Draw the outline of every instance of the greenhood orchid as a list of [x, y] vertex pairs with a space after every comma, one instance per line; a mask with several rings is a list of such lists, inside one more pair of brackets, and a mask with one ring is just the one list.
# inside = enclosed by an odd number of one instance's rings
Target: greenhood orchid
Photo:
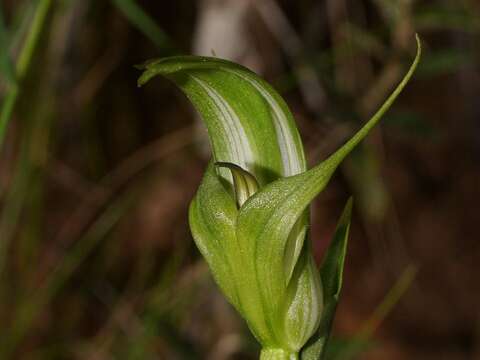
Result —
[[324, 161], [307, 171], [303, 146], [292, 115], [284, 101], [270, 85], [249, 70], [236, 64], [215, 58], [183, 56], [162, 59], [148, 63], [139, 81], [140, 86], [158, 75], [168, 78], [184, 92], [201, 115], [208, 131], [213, 157], [190, 207], [189, 218], [193, 238], [210, 268], [215, 280], [228, 300], [247, 322], [249, 328], [262, 347], [260, 359], [319, 359], [323, 356], [340, 291], [351, 210], [351, 200], [346, 207], [319, 272], [313, 258], [308, 232], [310, 203], [324, 188], [340, 163], [377, 123], [411, 78], [420, 58], [420, 43], [417, 38], [418, 47], [417, 56], [405, 77], [379, 110], [350, 140]]

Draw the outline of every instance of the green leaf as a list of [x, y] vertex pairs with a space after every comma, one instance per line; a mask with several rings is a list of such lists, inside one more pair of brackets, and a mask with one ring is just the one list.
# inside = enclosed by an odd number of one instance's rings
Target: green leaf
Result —
[[168, 51], [172, 51], [174, 48], [169, 38], [163, 30], [148, 13], [147, 13], [137, 4], [135, 0], [112, 0], [115, 6], [125, 15], [128, 20], [146, 36], [159, 48]]
[[323, 286], [324, 308], [319, 328], [315, 335], [303, 349], [301, 355], [301, 360], [317, 360], [322, 359], [331, 330], [332, 325], [342, 286], [343, 272], [346, 254], [353, 201], [350, 199], [347, 203], [338, 224], [332, 241], [325, 255], [320, 272]]
[[342, 286], [342, 278], [347, 245], [350, 225], [353, 202], [352, 198], [350, 198], [345, 207], [339, 221], [332, 241], [325, 255], [320, 271], [323, 284], [323, 293], [327, 303], [332, 299], [338, 301], [339, 296]]

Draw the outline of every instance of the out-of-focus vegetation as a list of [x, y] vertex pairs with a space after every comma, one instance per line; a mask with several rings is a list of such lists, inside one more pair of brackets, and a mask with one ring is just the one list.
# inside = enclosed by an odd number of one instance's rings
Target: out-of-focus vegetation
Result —
[[138, 90], [135, 84], [140, 72], [133, 67], [149, 58], [192, 52], [231, 58], [260, 72], [282, 92], [294, 112], [312, 164], [335, 150], [379, 105], [401, 77], [412, 55], [413, 34], [418, 31], [424, 40], [424, 56], [415, 80], [366, 144], [352, 155], [313, 210], [312, 236], [319, 259], [349, 192], [357, 199], [344, 284], [344, 295], [337, 312], [335, 339], [330, 358], [401, 359], [472, 359], [480, 356], [478, 264], [480, 257], [477, 230], [480, 199], [480, 137], [478, 97], [480, 90], [480, 5], [474, 0], [338, 0], [260, 1], [214, 0], [161, 2], [125, 0], [2, 0], [0, 10], [0, 319], [0, 359], [253, 359], [258, 350], [243, 323], [218, 293], [191, 239], [187, 224], [187, 208], [209, 156], [203, 151], [204, 136], [187, 101], [167, 83], [159, 81]]

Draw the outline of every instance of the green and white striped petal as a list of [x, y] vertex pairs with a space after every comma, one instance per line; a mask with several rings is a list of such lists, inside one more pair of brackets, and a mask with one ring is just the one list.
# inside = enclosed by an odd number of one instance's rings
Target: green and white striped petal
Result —
[[[168, 78], [181, 88], [202, 116], [207, 128], [215, 162], [234, 163], [254, 175], [262, 186], [278, 178], [297, 174], [307, 170], [302, 143], [292, 115], [284, 101], [271, 86], [248, 69], [236, 64], [215, 58], [183, 56], [163, 59], [149, 63], [139, 81], [140, 86], [155, 76], [160, 75]], [[232, 181], [228, 171], [224, 170], [221, 175]]]

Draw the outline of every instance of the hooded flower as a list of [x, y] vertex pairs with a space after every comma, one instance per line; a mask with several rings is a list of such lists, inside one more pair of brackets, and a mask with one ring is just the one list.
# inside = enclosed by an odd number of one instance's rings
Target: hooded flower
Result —
[[246, 321], [251, 331], [262, 346], [261, 359], [314, 359], [318, 355], [317, 346], [323, 347], [327, 337], [318, 337], [321, 345], [315, 345], [315, 334], [328, 333], [341, 283], [341, 276], [351, 205], [347, 206], [320, 273], [314, 262], [308, 235], [308, 205], [323, 190], [335, 170], [348, 153], [362, 140], [390, 106], [411, 77], [419, 59], [419, 53], [406, 76], [381, 108], [350, 140], [323, 162], [307, 171], [303, 147], [293, 118], [286, 104], [273, 88], [251, 71], [231, 62], [213, 58], [181, 56], [163, 59], [149, 63], [138, 83], [143, 84], [156, 75], [161, 75], [173, 81], [187, 96], [202, 116], [208, 131], [213, 157], [190, 207], [189, 217], [191, 230], [197, 246], [207, 262], [217, 283], [228, 300]]

